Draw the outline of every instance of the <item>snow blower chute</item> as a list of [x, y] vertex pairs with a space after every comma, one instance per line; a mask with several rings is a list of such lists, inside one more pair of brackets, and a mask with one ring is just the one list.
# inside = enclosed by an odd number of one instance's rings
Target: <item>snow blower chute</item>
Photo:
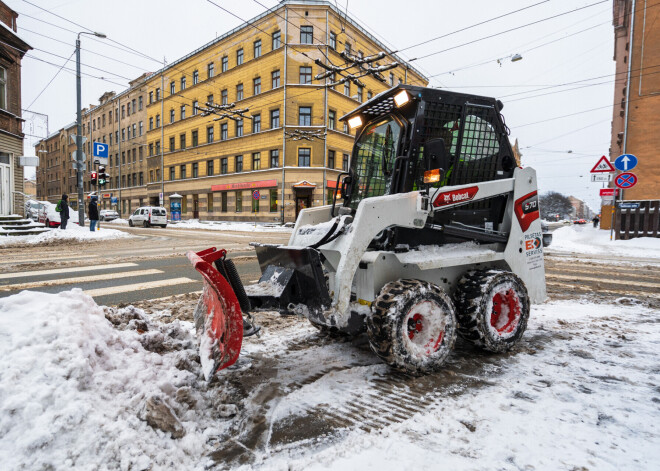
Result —
[[318, 329], [354, 335], [366, 332], [372, 351], [385, 362], [398, 369], [415, 374], [438, 370], [453, 348], [457, 335], [489, 352], [506, 352], [519, 342], [525, 330], [532, 302], [544, 302], [546, 295], [542, 239], [535, 170], [517, 166], [502, 113], [502, 102], [491, 98], [400, 84], [385, 91], [341, 118], [357, 131], [348, 172], [337, 172], [333, 205], [302, 209], [287, 245], [254, 244], [262, 275], [259, 282], [244, 288], [231, 261], [225, 259], [225, 251], [212, 249], [187, 255], [204, 277], [204, 291], [196, 313], [196, 324], [202, 336], [200, 352], [206, 378], [237, 361], [243, 336], [256, 330], [241, 314], [249, 318], [250, 311], [265, 310], [304, 316]]

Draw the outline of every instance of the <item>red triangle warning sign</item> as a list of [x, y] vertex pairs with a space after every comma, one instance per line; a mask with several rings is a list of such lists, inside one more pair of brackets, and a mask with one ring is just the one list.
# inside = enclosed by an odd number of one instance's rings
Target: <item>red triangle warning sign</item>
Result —
[[590, 173], [602, 173], [615, 172], [615, 169], [609, 160], [603, 155], [600, 159], [592, 169]]

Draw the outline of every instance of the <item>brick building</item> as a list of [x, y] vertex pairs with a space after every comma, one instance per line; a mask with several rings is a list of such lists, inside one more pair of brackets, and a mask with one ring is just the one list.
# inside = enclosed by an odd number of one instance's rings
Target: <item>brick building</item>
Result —
[[21, 60], [25, 53], [32, 48], [17, 35], [17, 21], [18, 14], [0, 1], [0, 215], [7, 215], [13, 213], [23, 214], [24, 173], [21, 159], [23, 155], [23, 143], [24, 135], [22, 130], [21, 105]]

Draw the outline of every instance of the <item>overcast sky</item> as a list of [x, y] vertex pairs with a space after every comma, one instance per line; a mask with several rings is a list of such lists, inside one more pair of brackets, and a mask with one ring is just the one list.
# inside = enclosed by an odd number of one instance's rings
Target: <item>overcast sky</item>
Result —
[[[538, 170], [540, 192], [552, 190], [583, 199], [594, 208], [599, 207], [598, 191], [602, 184], [590, 183], [590, 168], [609, 150], [614, 79], [612, 1], [589, 0], [509, 0], [505, 3], [486, 0], [454, 2], [442, 1], [349, 0], [348, 14], [393, 49], [405, 49], [401, 54], [430, 78], [430, 85], [458, 91], [497, 97], [505, 104], [503, 111], [513, 139], [518, 138], [523, 155], [523, 164]], [[53, 80], [57, 71], [74, 52], [76, 33], [87, 28], [104, 33], [115, 42], [82, 36], [82, 72], [99, 78], [84, 76], [82, 82], [83, 105], [98, 104], [98, 98], [107, 90], [120, 91], [143, 72], [158, 70], [161, 65], [152, 59], [173, 61], [242, 23], [239, 19], [215, 6], [208, 0], [115, 0], [111, 2], [94, 0], [4, 0], [19, 13], [18, 34], [34, 48], [23, 61], [22, 108], [47, 115], [49, 133], [75, 121], [75, 73], [63, 69]], [[214, 1], [242, 19], [248, 20], [279, 2], [274, 0]], [[46, 131], [39, 119], [23, 114], [28, 120], [26, 132], [41, 135]], [[450, 33], [523, 8], [523, 10], [454, 34]], [[25, 145], [25, 155], [34, 155], [33, 144], [39, 139], [27, 138]], [[409, 49], [405, 48], [442, 35], [446, 36]], [[65, 68], [75, 69], [75, 57], [71, 57]], [[142, 55], [121, 49], [117, 43], [128, 46]], [[510, 62], [513, 54], [522, 54], [523, 60]], [[343, 11], [348, 0], [336, 0]]]

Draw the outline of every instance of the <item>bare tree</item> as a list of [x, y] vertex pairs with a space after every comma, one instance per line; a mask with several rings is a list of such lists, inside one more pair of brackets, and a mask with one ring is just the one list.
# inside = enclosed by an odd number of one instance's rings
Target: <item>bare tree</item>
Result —
[[540, 196], [539, 201], [540, 211], [542, 219], [551, 220], [568, 219], [572, 213], [573, 207], [568, 197], [565, 196], [557, 192], [552, 191]]

